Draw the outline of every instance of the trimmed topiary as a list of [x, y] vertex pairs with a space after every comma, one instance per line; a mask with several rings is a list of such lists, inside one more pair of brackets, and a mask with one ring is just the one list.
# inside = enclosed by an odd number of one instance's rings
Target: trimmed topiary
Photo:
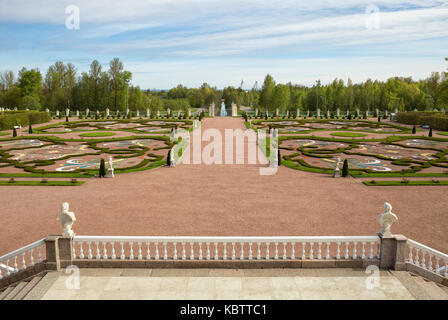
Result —
[[167, 166], [170, 166], [170, 151], [172, 150], [168, 150], [167, 157], [167, 164], [166, 162]]
[[33, 133], [32, 127], [30, 123], [28, 133], [31, 134]]
[[432, 131], [432, 127], [430, 127], [429, 133], [429, 137], [432, 137], [433, 135]]
[[99, 171], [99, 177], [102, 178], [106, 176], [106, 172], [105, 161], [104, 159], [101, 159]]
[[66, 122], [69, 122], [69, 118], [70, 117], [66, 116]]
[[342, 173], [342, 177], [348, 177], [349, 173], [348, 161], [349, 160], [345, 159], [343, 164]]
[[416, 126], [414, 125], [412, 130], [412, 134], [416, 134]]
[[281, 153], [279, 149], [278, 151], [278, 166], [282, 165], [281, 164]]
[[17, 137], [17, 131], [15, 127], [13, 129], [13, 137]]

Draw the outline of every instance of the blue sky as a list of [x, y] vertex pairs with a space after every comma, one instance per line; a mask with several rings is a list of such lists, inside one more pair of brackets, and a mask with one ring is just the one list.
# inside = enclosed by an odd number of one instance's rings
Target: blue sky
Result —
[[[319, 78], [326, 84], [336, 77], [361, 82], [369, 78], [384, 80], [393, 76], [411, 76], [416, 79], [424, 79], [432, 72], [446, 70], [447, 65], [444, 59], [448, 54], [448, 1], [418, 0], [413, 1], [393, 0], [366, 1], [362, 0], [331, 1], [251, 0], [246, 1], [226, 0], [148, 0], [109, 1], [101, 0], [0, 0], [0, 70], [18, 70], [22, 67], [38, 67], [44, 74], [49, 65], [58, 60], [74, 63], [79, 73], [87, 71], [92, 60], [97, 59], [107, 70], [108, 62], [114, 57], [119, 57], [133, 74], [132, 83], [143, 88], [170, 88], [180, 83], [190, 87], [200, 86], [204, 82], [220, 88], [228, 85], [239, 86], [242, 79], [246, 88], [251, 88], [257, 80], [260, 86], [265, 75], [270, 72], [278, 82], [312, 85]], [[68, 30], [66, 9], [70, 4], [79, 7], [80, 29]]]

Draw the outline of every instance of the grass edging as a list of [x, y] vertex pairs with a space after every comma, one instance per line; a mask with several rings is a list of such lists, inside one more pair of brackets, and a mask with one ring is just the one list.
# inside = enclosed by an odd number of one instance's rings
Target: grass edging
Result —
[[425, 180], [426, 181], [413, 180], [415, 181], [400, 182], [402, 181], [374, 181], [376, 182], [368, 181], [363, 181], [362, 183], [367, 186], [448, 186], [448, 180], [441, 180], [437, 182], [433, 181], [429, 181]]
[[10, 182], [6, 180], [0, 180], [0, 186], [80, 186], [84, 184], [86, 182], [82, 181], [73, 182], [69, 181], [49, 181], [42, 183], [44, 182], [38, 181], [27, 181], [19, 180], [14, 182]]

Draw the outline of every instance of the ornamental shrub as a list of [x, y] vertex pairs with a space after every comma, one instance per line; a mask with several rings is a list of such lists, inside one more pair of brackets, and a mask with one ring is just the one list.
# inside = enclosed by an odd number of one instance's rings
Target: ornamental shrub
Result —
[[99, 171], [99, 177], [102, 178], [106, 176], [105, 160], [103, 159], [101, 159]]
[[345, 159], [343, 164], [342, 173], [342, 177], [348, 177], [349, 173], [348, 161], [349, 160]]

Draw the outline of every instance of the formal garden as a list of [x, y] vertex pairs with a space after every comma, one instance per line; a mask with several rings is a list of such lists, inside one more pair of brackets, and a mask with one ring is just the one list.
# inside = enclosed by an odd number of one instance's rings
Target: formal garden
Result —
[[[447, 180], [436, 180], [448, 176], [448, 141], [443, 132], [429, 133], [394, 123], [379, 121], [336, 119], [318, 119], [314, 118], [304, 119], [267, 119], [262, 119], [248, 118], [245, 123], [247, 128], [255, 130], [265, 130], [271, 134], [264, 138], [260, 138], [259, 144], [262, 149], [266, 148], [266, 153], [270, 160], [274, 159], [269, 150], [271, 136], [274, 130], [278, 133], [278, 160], [280, 164], [290, 168], [304, 171], [333, 175], [339, 159], [346, 162], [346, 172], [341, 174], [357, 178], [394, 178], [401, 177], [402, 181], [363, 181], [364, 185], [374, 186], [413, 185], [447, 185]], [[407, 177], [423, 177], [436, 178], [429, 181], [409, 181]]]
[[[151, 169], [159, 167], [167, 163], [168, 154], [173, 147], [176, 149], [176, 157], [180, 157], [182, 153], [182, 148], [188, 143], [180, 138], [176, 140], [171, 139], [172, 135], [179, 130], [192, 131], [195, 119], [187, 120], [171, 117], [161, 117], [157, 119], [128, 118], [122, 119], [85, 119], [67, 118], [63, 121], [54, 120], [49, 124], [44, 125], [14, 126], [12, 136], [0, 138], [0, 177], [10, 177], [10, 181], [4, 179], [1, 184], [18, 185], [81, 185], [83, 181], [78, 181], [77, 178], [90, 178], [98, 175], [101, 167], [101, 161], [111, 159], [115, 174], [126, 173]], [[42, 181], [32, 181], [14, 180], [14, 178], [28, 178], [39, 177]], [[47, 178], [72, 178], [72, 181], [48, 181]], [[9, 130], [0, 132], [3, 136], [11, 134]], [[113, 137], [122, 134], [126, 136]]]

